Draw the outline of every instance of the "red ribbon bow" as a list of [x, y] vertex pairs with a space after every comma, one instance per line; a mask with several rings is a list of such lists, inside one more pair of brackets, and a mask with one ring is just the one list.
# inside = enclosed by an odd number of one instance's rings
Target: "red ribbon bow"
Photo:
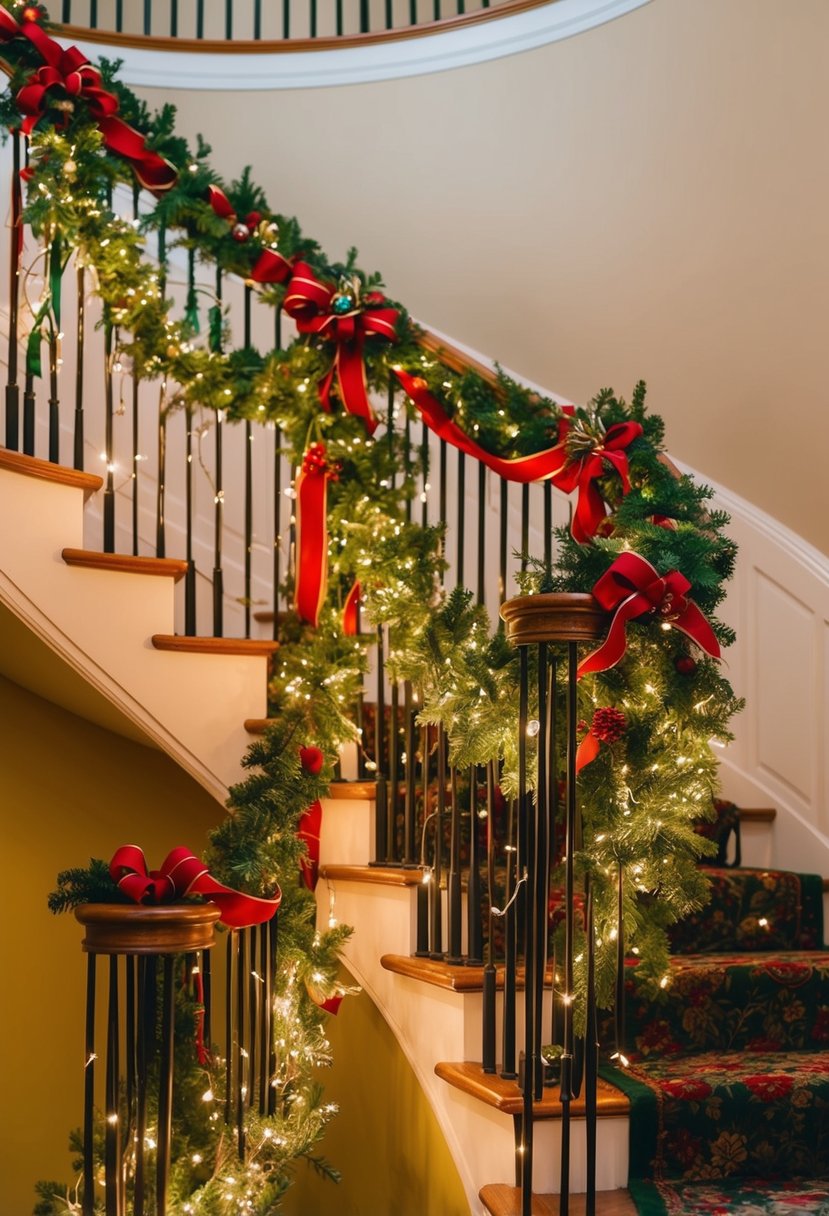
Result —
[[626, 651], [626, 625], [629, 621], [651, 613], [686, 634], [713, 658], [720, 659], [720, 648], [711, 626], [697, 605], [686, 596], [691, 584], [681, 572], [674, 570], [661, 577], [647, 560], [635, 553], [626, 552], [619, 555], [594, 586], [593, 595], [604, 609], [615, 612], [605, 642], [582, 661], [578, 670], [579, 678], [589, 673], [607, 670], [619, 662]]
[[21, 126], [23, 133], [29, 135], [46, 109], [48, 93], [56, 89], [65, 94], [67, 103], [71, 105], [74, 99], [86, 101], [101, 133], [106, 147], [129, 162], [141, 184], [156, 193], [169, 189], [177, 180], [177, 173], [173, 165], [146, 147], [145, 137], [117, 116], [119, 104], [115, 95], [102, 88], [100, 73], [75, 46], [64, 48], [47, 34], [38, 24], [28, 21], [19, 26], [5, 9], [0, 9], [0, 40], [7, 41], [18, 35], [27, 37], [41, 54], [44, 62], [17, 93], [16, 101], [25, 118]]
[[269, 899], [254, 897], [225, 886], [211, 876], [205, 864], [184, 847], [174, 848], [167, 856], [159, 870], [148, 870], [144, 852], [136, 845], [127, 845], [118, 848], [110, 863], [110, 875], [122, 891], [137, 903], [156, 904], [171, 902], [192, 894], [199, 894], [216, 903], [221, 909], [221, 921], [231, 928], [241, 928], [269, 921], [281, 905], [281, 892], [278, 887], [275, 897]]
[[[440, 438], [447, 441], [464, 453], [478, 460], [503, 478], [520, 483], [527, 483], [553, 478], [562, 468], [567, 458], [564, 440], [569, 425], [566, 416], [558, 421], [558, 441], [555, 446], [530, 455], [516, 458], [505, 458], [489, 453], [469, 437], [447, 414], [435, 397], [429, 392], [427, 383], [423, 378], [410, 375], [401, 368], [394, 368], [395, 375], [419, 411], [426, 425]], [[572, 414], [574, 406], [566, 405], [560, 408], [565, 415]]]
[[585, 454], [568, 461], [562, 470], [553, 476], [553, 483], [566, 494], [578, 488], [578, 498], [571, 528], [573, 538], [580, 544], [595, 536], [606, 517], [605, 501], [596, 483], [606, 473], [605, 462], [609, 463], [619, 475], [624, 495], [630, 491], [630, 485], [627, 455], [624, 450], [644, 432], [639, 422], [626, 421], [612, 425], [607, 431], [601, 444]]
[[336, 373], [341, 400], [347, 412], [362, 417], [370, 434], [378, 425], [368, 399], [363, 347], [367, 338], [375, 336], [395, 343], [399, 310], [385, 306], [385, 296], [378, 292], [367, 293], [360, 302], [343, 292], [320, 281], [306, 263], [297, 261], [284, 301], [284, 309], [295, 321], [299, 332], [303, 334], [319, 334], [336, 342], [336, 352], [332, 368], [319, 384], [319, 395], [324, 409], [330, 413], [330, 389]]
[[317, 627], [321, 608], [325, 598], [327, 586], [328, 537], [327, 528], [327, 482], [335, 474], [328, 462], [325, 444], [316, 443], [309, 446], [296, 482], [296, 549], [297, 559], [294, 602], [299, 618]]

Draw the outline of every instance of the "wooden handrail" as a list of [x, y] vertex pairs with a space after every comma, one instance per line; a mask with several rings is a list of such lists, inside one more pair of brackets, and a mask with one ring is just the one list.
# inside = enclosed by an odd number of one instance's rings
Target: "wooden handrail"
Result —
[[183, 38], [167, 36], [138, 35], [100, 29], [90, 29], [72, 24], [56, 25], [57, 33], [63, 38], [127, 48], [149, 49], [166, 52], [245, 54], [286, 54], [366, 46], [452, 31], [553, 4], [559, 0], [504, 0], [497, 6], [421, 24], [356, 34], [275, 40], [226, 40]]

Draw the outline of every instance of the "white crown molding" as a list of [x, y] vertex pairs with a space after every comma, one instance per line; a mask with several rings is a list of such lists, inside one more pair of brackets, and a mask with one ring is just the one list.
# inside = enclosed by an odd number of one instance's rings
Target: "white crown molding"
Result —
[[103, 45], [99, 42], [78, 41], [78, 47], [93, 61], [103, 54], [123, 61], [119, 77], [130, 86], [157, 87], [169, 92], [172, 88], [245, 91], [338, 86], [426, 74], [479, 63], [528, 50], [582, 33], [643, 6], [651, 0], [555, 0], [538, 8], [444, 32], [357, 46], [290, 53], [195, 53]]

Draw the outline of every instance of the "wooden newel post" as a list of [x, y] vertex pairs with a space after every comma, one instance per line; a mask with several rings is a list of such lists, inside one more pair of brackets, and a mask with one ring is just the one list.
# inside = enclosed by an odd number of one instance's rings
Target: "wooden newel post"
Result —
[[[607, 632], [608, 616], [589, 593], [552, 593], [518, 597], [505, 602], [500, 609], [508, 640], [519, 649], [520, 667], [518, 760], [518, 842], [517, 881], [523, 880], [525, 1041], [523, 1087], [522, 1141], [518, 1147], [522, 1197], [522, 1216], [530, 1216], [532, 1208], [533, 1162], [533, 1102], [541, 1099], [543, 1082], [542, 1042], [556, 1041], [555, 1002], [561, 1003], [560, 1080], [561, 1121], [560, 1216], [569, 1214], [570, 1176], [570, 1109], [582, 1085], [581, 1063], [583, 1059], [587, 1148], [586, 1213], [595, 1214], [597, 1040], [595, 1002], [592, 981], [595, 949], [591, 892], [584, 890], [586, 961], [588, 988], [584, 1043], [577, 1042], [573, 1011], [576, 904], [574, 854], [581, 847], [582, 827], [577, 800], [576, 780], [578, 660], [578, 643], [595, 643]], [[564, 909], [565, 939], [563, 960], [554, 959], [553, 971], [560, 973], [560, 992], [553, 993], [553, 1025], [545, 1036], [542, 1026], [543, 995], [548, 957], [550, 873], [555, 856], [557, 810], [562, 801], [557, 758], [563, 754], [566, 758], [563, 804], [565, 875]], [[561, 704], [565, 706], [564, 723], [558, 721]]]
[[[214, 945], [214, 926], [221, 913], [216, 903], [196, 905], [147, 905], [89, 904], [79, 906], [74, 913], [86, 930], [82, 946], [88, 957], [85, 1050], [83, 1185], [82, 1214], [92, 1216], [95, 1210], [95, 1183], [101, 1181], [96, 1165], [94, 1141], [96, 964], [99, 956], [109, 956], [105, 1062], [104, 1196], [106, 1216], [127, 1216], [126, 1189], [128, 1163], [132, 1164], [133, 1216], [166, 1216], [171, 1150], [175, 986], [173, 966], [175, 955], [194, 954], [200, 967], [203, 952]], [[155, 1186], [149, 1189], [146, 1175], [148, 1077], [158, 1059], [158, 1128], [153, 1142], [156, 1155]], [[123, 1087], [121, 1071], [122, 1041], [125, 1045]], [[160, 989], [161, 1025], [157, 1019]], [[154, 1206], [147, 1202], [153, 1190]]]

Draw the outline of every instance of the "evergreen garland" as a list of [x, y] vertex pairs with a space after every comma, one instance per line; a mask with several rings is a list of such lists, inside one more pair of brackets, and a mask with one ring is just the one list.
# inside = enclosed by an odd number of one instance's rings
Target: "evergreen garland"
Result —
[[[118, 96], [121, 116], [178, 169], [177, 181], [136, 224], [113, 213], [113, 186], [133, 182], [129, 166], [108, 150], [84, 101], [67, 110], [52, 91], [31, 137], [24, 218], [42, 245], [51, 273], [28, 345], [29, 370], [36, 371], [41, 332], [56, 333], [59, 280], [71, 254], [92, 270], [116, 351], [138, 379], [162, 379], [171, 387], [163, 408], [224, 412], [229, 419], [276, 423], [285, 457], [297, 467], [310, 442], [323, 442], [339, 476], [329, 484], [330, 591], [316, 631], [293, 617], [286, 622], [270, 694], [276, 725], [245, 756], [249, 776], [231, 791], [228, 818], [211, 834], [209, 863], [219, 879], [256, 895], [282, 886], [278, 996], [283, 1038], [297, 1042], [297, 1061], [280, 1080], [284, 1097], [275, 1122], [250, 1114], [248, 1134], [257, 1156], [239, 1163], [195, 1091], [205, 1078], [183, 1064], [184, 1097], [176, 1133], [200, 1145], [175, 1174], [175, 1211], [231, 1211], [220, 1177], [245, 1190], [256, 1214], [277, 1211], [297, 1156], [330, 1170], [311, 1150], [334, 1110], [324, 1103], [311, 1070], [327, 1053], [318, 1001], [337, 992], [336, 954], [348, 932], [341, 927], [316, 935], [312, 895], [294, 879], [304, 847], [295, 835], [299, 816], [328, 787], [333, 756], [355, 732], [350, 716], [375, 628], [390, 627], [392, 676], [415, 680], [422, 693], [421, 721], [444, 725], [453, 763], [460, 768], [499, 762], [505, 796], [514, 795], [517, 739], [517, 655], [464, 589], [441, 593], [441, 530], [421, 527], [406, 517], [420, 469], [394, 431], [370, 438], [361, 420], [343, 411], [322, 412], [315, 387], [331, 367], [334, 346], [322, 336], [302, 335], [283, 350], [229, 349], [226, 319], [215, 299], [190, 292], [180, 318], [163, 294], [165, 266], [144, 257], [145, 237], [155, 232], [160, 253], [180, 245], [190, 257], [249, 280], [262, 249], [305, 261], [323, 282], [354, 282], [362, 294], [383, 287], [379, 274], [362, 271], [352, 249], [344, 262], [331, 262], [294, 219], [275, 212], [247, 169], [228, 185], [211, 169], [209, 146], [200, 137], [194, 150], [175, 131], [175, 109], [167, 104], [154, 114], [118, 80], [118, 64], [102, 60], [102, 84]], [[616, 883], [623, 868], [625, 936], [655, 986], [666, 977], [666, 926], [703, 902], [707, 892], [695, 862], [709, 848], [692, 823], [709, 812], [717, 772], [708, 740], [727, 741], [729, 718], [740, 706], [716, 662], [701, 656], [682, 634], [646, 617], [629, 624], [623, 662], [579, 683], [579, 711], [586, 725], [604, 723], [598, 755], [579, 775], [585, 839], [576, 859], [577, 875], [592, 874], [595, 893], [599, 1002], [610, 1003], [615, 965]], [[645, 385], [638, 384], [629, 404], [608, 389], [569, 417], [568, 456], [573, 460], [618, 422], [637, 421], [643, 430], [628, 446], [630, 489], [607, 464], [597, 483], [613, 524], [582, 545], [560, 529], [552, 567], [528, 557], [522, 592], [589, 591], [621, 551], [637, 552], [662, 574], [680, 569], [723, 646], [733, 637], [714, 616], [733, 568], [735, 549], [723, 532], [727, 517], [709, 506], [710, 491], [673, 471], [663, 454], [663, 422], [645, 410]], [[384, 391], [395, 366], [421, 379], [445, 412], [487, 451], [506, 458], [532, 455], [558, 443], [563, 409], [506, 377], [452, 370], [428, 349], [402, 305], [387, 301], [399, 311], [396, 343], [365, 341], [368, 386]], [[15, 129], [21, 122], [16, 96], [40, 61], [29, 40], [16, 36], [1, 48], [11, 78], [0, 102], [0, 122]], [[63, 874], [50, 904], [56, 912], [88, 898], [109, 898], [104, 862]], [[355, 577], [361, 581], [363, 635], [345, 636], [339, 614]], [[221, 189], [235, 217], [257, 216], [249, 239], [234, 240], [233, 224], [207, 201], [209, 187]], [[42, 1216], [70, 1209], [65, 1189], [42, 1184]], [[321, 747], [328, 762], [318, 775], [304, 772], [299, 747]], [[257, 284], [260, 299], [279, 309], [285, 300], [284, 283]], [[5, 9], [19, 19], [23, 5], [5, 2]]]

